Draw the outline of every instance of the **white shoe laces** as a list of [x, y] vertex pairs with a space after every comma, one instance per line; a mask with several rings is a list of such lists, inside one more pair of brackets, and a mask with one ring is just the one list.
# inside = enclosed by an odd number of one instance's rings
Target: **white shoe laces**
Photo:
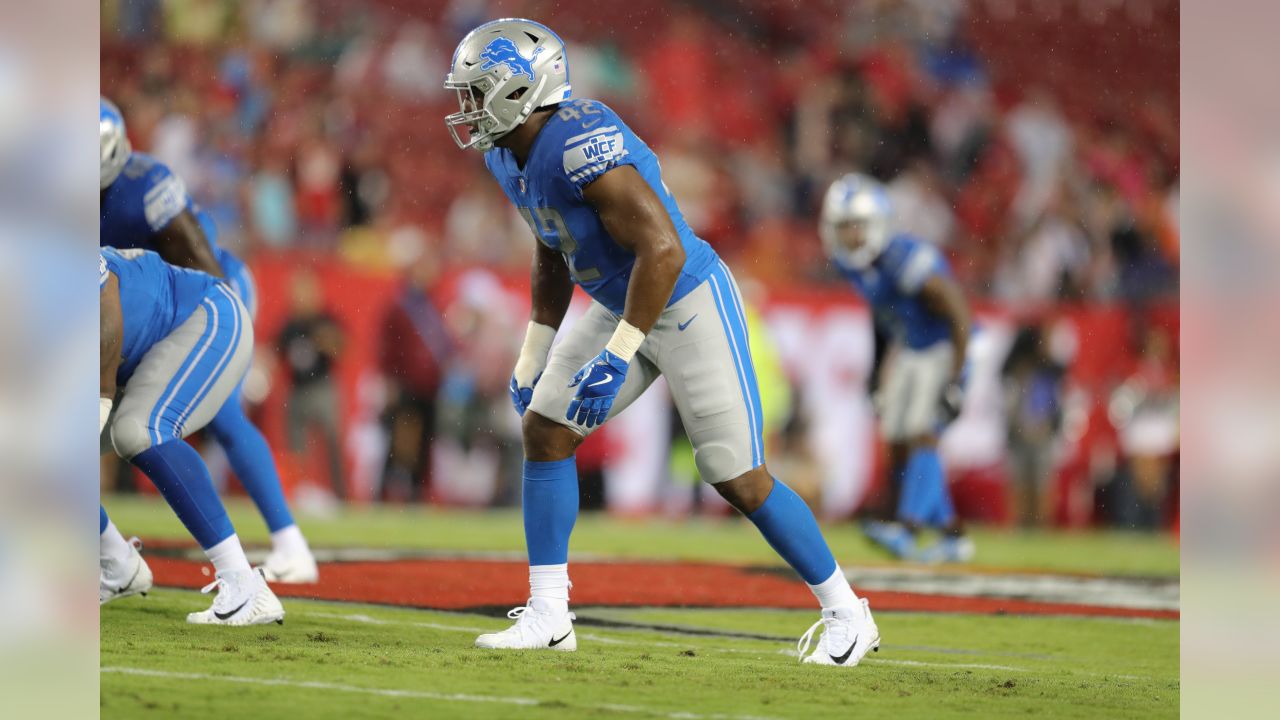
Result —
[[[216, 576], [213, 581], [201, 589], [201, 593], [206, 594], [217, 590], [211, 609], [218, 609], [223, 610], [232, 606], [235, 601], [231, 592], [235, 586], [224, 577]], [[251, 600], [256, 593], [256, 589], [247, 593], [247, 599]], [[248, 583], [253, 581], [253, 574], [257, 574], [256, 569], [247, 577]]]
[[812, 644], [813, 635], [816, 630], [827, 623], [828, 618], [822, 618], [811, 626], [802, 636], [797, 644], [798, 660], [802, 662], [806, 656]]
[[828, 643], [836, 639], [838, 634], [848, 636], [847, 628], [852, 626], [856, 621], [855, 619], [843, 620], [833, 615], [829, 617], [824, 615], [805, 632], [797, 643], [798, 660], [803, 662], [813, 642], [814, 632], [820, 627], [824, 627], [823, 633], [818, 641], [818, 647], [815, 652], [821, 651], [823, 647], [829, 647]]

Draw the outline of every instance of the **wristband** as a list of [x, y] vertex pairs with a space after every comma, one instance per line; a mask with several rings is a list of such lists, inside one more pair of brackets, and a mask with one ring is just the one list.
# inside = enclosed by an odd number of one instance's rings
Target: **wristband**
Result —
[[533, 358], [545, 359], [550, 350], [557, 332], [555, 328], [532, 321], [529, 324], [520, 354], [522, 358], [526, 356]]
[[110, 416], [113, 404], [112, 398], [100, 397], [100, 435], [104, 429]]
[[645, 339], [645, 334], [624, 319], [619, 322], [613, 335], [606, 346], [606, 350], [628, 363], [631, 361]]

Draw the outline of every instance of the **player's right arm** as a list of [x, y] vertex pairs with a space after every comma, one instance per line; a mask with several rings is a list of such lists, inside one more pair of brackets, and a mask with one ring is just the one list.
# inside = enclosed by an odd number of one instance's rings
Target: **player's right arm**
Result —
[[533, 389], [545, 368], [549, 352], [557, 330], [567, 312], [575, 287], [562, 254], [540, 242], [535, 242], [535, 252], [531, 273], [531, 320], [513, 374], [509, 388], [513, 404], [518, 414], [523, 415], [531, 401]]
[[118, 281], [114, 274], [101, 270], [105, 275], [105, 280], [100, 277], [100, 432], [104, 427], [109, 416], [116, 390], [116, 376], [120, 365], [123, 336], [123, 321], [120, 303]]
[[154, 249], [165, 261], [177, 266], [197, 269], [219, 278], [224, 278], [223, 270], [212, 249], [197, 218], [190, 208], [186, 208], [173, 217], [167, 224], [156, 232], [153, 242]]

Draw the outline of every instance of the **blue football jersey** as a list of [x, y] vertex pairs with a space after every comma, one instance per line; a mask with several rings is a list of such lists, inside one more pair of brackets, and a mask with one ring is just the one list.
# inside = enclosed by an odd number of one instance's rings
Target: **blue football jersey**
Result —
[[934, 246], [906, 235], [898, 235], [891, 238], [884, 250], [869, 267], [860, 270], [836, 261], [837, 268], [860, 292], [875, 311], [892, 322], [895, 335], [901, 338], [909, 349], [922, 349], [950, 338], [949, 327], [944, 317], [929, 309], [918, 295], [928, 278], [937, 275], [950, 276], [950, 269], [945, 259]]
[[515, 204], [539, 241], [564, 255], [574, 282], [613, 313], [622, 314], [635, 256], [612, 240], [594, 209], [583, 198], [582, 189], [604, 173], [621, 165], [633, 165], [662, 201], [682, 241], [687, 258], [669, 303], [677, 302], [706, 279], [718, 260], [715, 251], [689, 228], [674, 199], [662, 181], [658, 158], [608, 106], [594, 100], [579, 99], [563, 103], [536, 136], [524, 167], [520, 168], [512, 151], [497, 147], [485, 153], [485, 163], [510, 200]]
[[144, 153], [133, 152], [117, 179], [101, 194], [100, 219], [100, 246], [151, 249], [153, 238], [184, 210], [189, 209], [196, 213], [208, 241], [217, 256], [216, 232], [210, 233], [212, 223], [191, 199], [182, 180], [163, 163]]
[[100, 289], [106, 284], [109, 274], [117, 276], [123, 325], [122, 360], [117, 381], [125, 384], [145, 354], [152, 346], [167, 336], [191, 315], [208, 294], [221, 281], [205, 273], [168, 264], [157, 253], [136, 249], [119, 250], [104, 246], [100, 251]]

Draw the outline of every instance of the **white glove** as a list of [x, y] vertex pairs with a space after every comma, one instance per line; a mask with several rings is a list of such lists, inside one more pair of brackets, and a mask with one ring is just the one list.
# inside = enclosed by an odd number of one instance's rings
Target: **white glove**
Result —
[[509, 388], [513, 404], [518, 414], [522, 417], [531, 402], [533, 390], [545, 369], [549, 352], [556, 334], [556, 328], [530, 321], [524, 342], [514, 369]]

